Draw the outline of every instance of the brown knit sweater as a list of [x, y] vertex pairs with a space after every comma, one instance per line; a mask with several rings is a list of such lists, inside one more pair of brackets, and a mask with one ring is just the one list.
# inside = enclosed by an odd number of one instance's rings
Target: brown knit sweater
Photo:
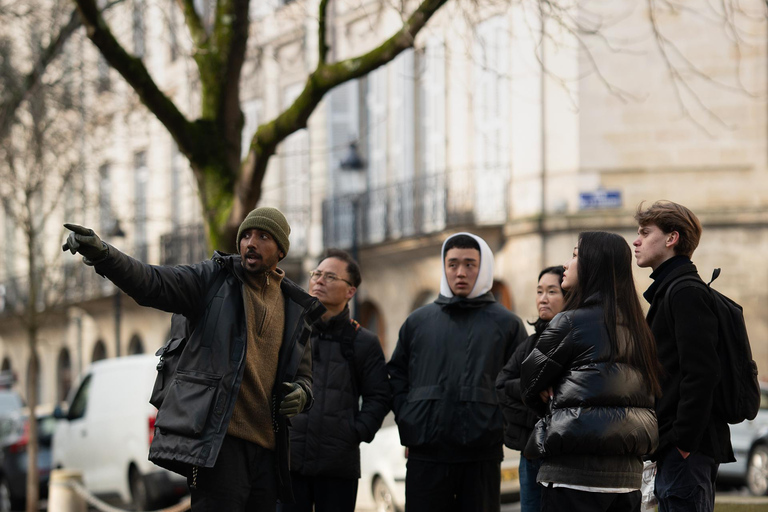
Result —
[[246, 273], [246, 284], [243, 288], [247, 323], [247, 339], [246, 358], [243, 379], [228, 429], [228, 434], [257, 444], [268, 449], [275, 449], [275, 437], [272, 425], [272, 411], [271, 396], [277, 371], [279, 351], [283, 340], [284, 322], [284, 300], [280, 287], [284, 274], [283, 270], [278, 270], [252, 276]]

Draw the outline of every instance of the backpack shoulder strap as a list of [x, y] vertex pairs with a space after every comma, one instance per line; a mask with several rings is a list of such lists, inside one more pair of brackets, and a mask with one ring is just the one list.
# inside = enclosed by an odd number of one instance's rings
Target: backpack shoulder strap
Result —
[[[709, 285], [702, 280], [699, 276], [684, 276], [672, 281], [668, 286], [665, 293], [664, 298], [665, 309], [670, 325], [674, 325], [674, 319], [672, 314], [671, 305], [673, 293], [685, 288], [694, 287], [703, 287], [709, 292]], [[713, 280], [718, 276], [714, 276], [712, 280]]]
[[341, 346], [341, 350], [344, 357], [348, 362], [350, 366], [350, 371], [353, 381], [353, 393], [357, 396], [360, 386], [359, 384], [361, 379], [356, 365], [354, 359], [355, 354], [354, 343], [358, 332], [360, 328], [360, 324], [355, 319], [351, 319], [344, 326], [342, 333]]

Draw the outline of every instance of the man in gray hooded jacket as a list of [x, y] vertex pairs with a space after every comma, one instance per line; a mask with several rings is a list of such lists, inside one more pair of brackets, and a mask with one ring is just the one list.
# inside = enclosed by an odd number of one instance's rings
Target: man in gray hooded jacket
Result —
[[432, 303], [413, 312], [401, 327], [398, 342], [388, 366], [393, 396], [393, 406], [402, 444], [409, 449], [406, 483], [406, 508], [412, 511], [443, 510], [495, 512], [500, 509], [500, 464], [503, 457], [503, 420], [494, 385], [496, 377], [516, 346], [527, 337], [526, 329], [520, 318], [497, 303], [490, 291], [493, 283], [493, 255], [485, 240], [468, 233], [459, 233], [447, 238], [442, 247], [443, 271], [439, 297]]

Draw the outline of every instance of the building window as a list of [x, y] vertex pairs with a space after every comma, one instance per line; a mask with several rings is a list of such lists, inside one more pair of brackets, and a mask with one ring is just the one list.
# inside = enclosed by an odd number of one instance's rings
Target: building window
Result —
[[507, 188], [507, 179], [511, 162], [511, 148], [509, 127], [510, 97], [509, 58], [510, 37], [507, 19], [502, 16], [496, 16], [477, 25], [475, 29], [475, 40], [473, 52], [474, 67], [473, 72], [474, 88], [472, 97], [474, 121], [474, 181], [475, 186], [474, 203], [475, 222], [482, 223], [503, 222], [506, 217], [505, 208]]
[[134, 0], [132, 12], [132, 24], [133, 46], [135, 56], [141, 58], [145, 57], [145, 34], [144, 11], [144, 4], [143, 0]]
[[107, 355], [105, 345], [103, 341], [99, 340], [96, 343], [93, 349], [91, 361], [94, 362], [106, 359]]
[[242, 108], [244, 116], [244, 124], [242, 132], [241, 147], [241, 159], [245, 158], [249, 152], [252, 139], [256, 132], [263, 115], [263, 100], [258, 99], [252, 99], [243, 103]]
[[57, 365], [57, 402], [64, 402], [66, 399], [70, 391], [72, 382], [71, 360], [68, 348], [62, 348], [59, 353]]
[[112, 188], [111, 177], [111, 169], [109, 164], [105, 163], [99, 167], [99, 223], [100, 231], [106, 235], [113, 229], [115, 221], [112, 214], [111, 195]]
[[178, 24], [178, 19], [177, 6], [175, 2], [172, 2], [169, 6], [168, 26], [169, 36], [169, 59], [171, 62], [175, 62], [179, 55], [179, 49], [178, 40], [176, 32]]
[[143, 343], [141, 339], [138, 335], [133, 335], [130, 340], [128, 348], [128, 355], [144, 354], [144, 348]]
[[135, 256], [142, 261], [147, 261], [147, 187], [149, 176], [149, 171], [146, 161], [146, 151], [135, 152], [134, 159], [135, 212], [134, 210], [135, 226], [134, 240], [135, 246]]
[[100, 93], [111, 91], [110, 65], [102, 54], [100, 52], [97, 59], [97, 91]]
[[[283, 195], [284, 213], [288, 219], [293, 219], [291, 234], [291, 254], [296, 255], [304, 254], [307, 250], [309, 222], [295, 222], [296, 219], [305, 219], [310, 207], [310, 193], [309, 180], [310, 158], [310, 136], [307, 129], [302, 129], [290, 135], [281, 143], [280, 152], [283, 175], [282, 191]], [[291, 85], [284, 90], [283, 105], [284, 109], [289, 107], [303, 90], [304, 83]]]

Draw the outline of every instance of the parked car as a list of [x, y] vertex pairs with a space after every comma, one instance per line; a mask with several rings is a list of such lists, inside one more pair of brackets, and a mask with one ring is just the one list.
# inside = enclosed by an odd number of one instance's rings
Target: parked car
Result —
[[730, 425], [731, 440], [735, 456], [736, 462], [720, 465], [718, 472], [718, 482], [731, 485], [746, 485], [751, 494], [760, 496], [768, 495], [768, 383], [761, 383], [761, 400], [760, 409], [755, 419], [735, 425]]
[[[0, 512], [23, 509], [26, 503], [27, 487], [28, 455], [27, 450], [29, 442], [30, 427], [28, 410], [23, 410], [0, 420]], [[38, 448], [37, 462], [39, 478], [39, 496], [43, 499], [47, 497], [49, 479], [51, 467], [51, 442], [53, 433], [55, 429], [56, 421], [52, 414], [37, 414]]]
[[[405, 481], [407, 456], [406, 448], [401, 445], [398, 430], [391, 413], [385, 419], [383, 425], [371, 443], [362, 443], [360, 448], [361, 456], [361, 478], [358, 485], [357, 510], [374, 510], [378, 512], [402, 512], [405, 508]], [[519, 500], [520, 489], [518, 469], [520, 453], [505, 448], [501, 471], [501, 502]]]
[[148, 403], [155, 377], [158, 358], [152, 355], [136, 355], [104, 360], [92, 364], [72, 393], [67, 413], [60, 413], [53, 438], [53, 463], [56, 468], [62, 467], [81, 471], [85, 487], [93, 494], [108, 499], [118, 498], [125, 503], [131, 502], [139, 510], [153, 510], [176, 501], [187, 492], [186, 479], [157, 466], [148, 460], [149, 446], [154, 434], [156, 409]]
[[8, 389], [0, 389], [0, 418], [5, 418], [16, 414], [23, 409], [25, 405], [23, 400], [18, 392]]

